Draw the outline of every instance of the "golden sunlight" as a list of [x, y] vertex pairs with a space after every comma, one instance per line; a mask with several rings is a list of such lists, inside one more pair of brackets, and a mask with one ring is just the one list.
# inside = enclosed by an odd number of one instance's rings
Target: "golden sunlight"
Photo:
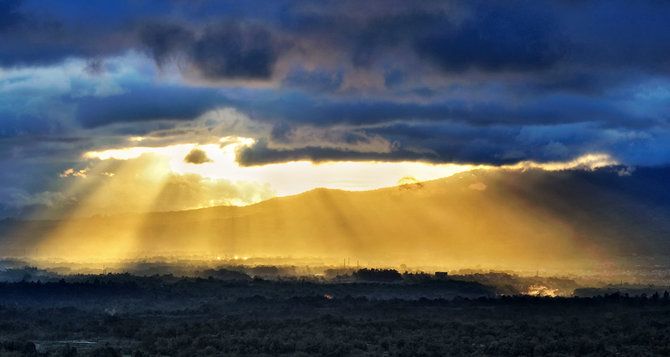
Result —
[[[409, 177], [419, 182], [448, 177], [455, 174], [476, 169], [502, 169], [515, 170], [538, 169], [553, 171], [578, 168], [591, 170], [618, 163], [610, 155], [599, 153], [587, 154], [566, 162], [555, 162], [541, 163], [526, 161], [511, 165], [498, 166], [448, 163], [439, 164], [424, 162], [345, 161], [327, 162], [294, 161], [255, 166], [241, 166], [237, 159], [238, 151], [255, 143], [254, 139], [228, 136], [221, 139], [219, 144], [203, 144], [189, 143], [155, 147], [134, 146], [86, 152], [83, 156], [87, 159], [108, 160], [135, 160], [148, 154], [159, 160], [164, 160], [167, 164], [163, 171], [155, 171], [155, 175], [196, 175], [207, 180], [224, 180], [235, 183], [251, 183], [265, 191], [269, 188], [275, 196], [288, 196], [318, 188], [341, 189], [351, 191], [363, 191], [395, 186], [404, 178]], [[259, 202], [265, 195], [247, 195], [245, 199], [241, 198], [228, 202], [234, 205], [246, 205]], [[205, 161], [194, 163], [186, 159], [195, 148], [204, 154]]]
[[[512, 171], [540, 170], [551, 171], [577, 168], [589, 170], [616, 163], [606, 154], [589, 154], [570, 161], [545, 163], [525, 162], [505, 166], [368, 161], [362, 162], [324, 162], [296, 161], [258, 166], [241, 166], [237, 160], [239, 151], [254, 143], [252, 138], [226, 137], [213, 144], [186, 143], [159, 147], [137, 146], [85, 152], [88, 167], [62, 171], [60, 180], [70, 180], [65, 195], [78, 197], [76, 204], [64, 217], [68, 217], [46, 234], [37, 246], [41, 252], [78, 261], [90, 260], [90, 253], [96, 251], [96, 260], [107, 261], [170, 253], [227, 256], [316, 256], [333, 260], [342, 254], [356, 256], [371, 264], [387, 264], [406, 259], [434, 264], [464, 265], [468, 262], [484, 266], [503, 258], [506, 267], [527, 268], [543, 262], [545, 268], [571, 261], [581, 265], [603, 261], [608, 252], [585, 249], [579, 235], [572, 233], [571, 223], [564, 221], [505, 190], [501, 179]], [[294, 195], [318, 188], [338, 189], [342, 191], [316, 190], [302, 195], [269, 201], [272, 197]], [[549, 261], [544, 253], [548, 248], [554, 253]], [[451, 176], [450, 181], [424, 182]], [[245, 208], [230, 206], [247, 206], [262, 201], [266, 203]], [[400, 185], [398, 189], [378, 189]], [[367, 191], [355, 194], [346, 191]], [[164, 214], [146, 214], [160, 211]]]
[[[132, 147], [86, 152], [83, 156], [88, 159], [110, 160], [132, 160], [146, 154], [152, 154], [167, 160], [172, 173], [180, 175], [194, 174], [206, 178], [216, 180], [226, 180], [234, 182], [252, 182], [270, 185], [278, 197], [296, 194], [318, 188], [326, 188], [359, 191], [395, 186], [400, 178], [412, 177], [419, 181], [425, 181], [445, 177], [484, 166], [461, 164], [435, 164], [422, 162], [345, 161], [316, 163], [309, 161], [295, 161], [257, 166], [241, 166], [236, 159], [238, 151], [254, 143], [254, 139], [239, 137], [224, 137], [219, 144], [208, 144], [200, 145], [192, 143], [157, 147]], [[195, 148], [205, 152], [208, 161], [196, 164], [184, 159]]]

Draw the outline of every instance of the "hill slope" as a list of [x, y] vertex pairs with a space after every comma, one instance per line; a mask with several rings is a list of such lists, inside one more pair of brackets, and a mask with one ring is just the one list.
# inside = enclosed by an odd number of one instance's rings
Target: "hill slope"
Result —
[[270, 256], [321, 257], [338, 261], [347, 256], [362, 263], [495, 267], [504, 268], [522, 268], [547, 267], [580, 269], [612, 264], [642, 256], [666, 256], [670, 251], [670, 189], [670, 168], [644, 168], [622, 175], [618, 168], [607, 168], [591, 172], [578, 170], [557, 172], [496, 170], [475, 171], [421, 184], [362, 192], [319, 189], [291, 197], [277, 198], [246, 207], [216, 207], [197, 210], [57, 221], [25, 222], [5, 222], [2, 245], [5, 252], [27, 250], [28, 254], [76, 259], [115, 259], [177, 252], [181, 254], [208, 254], [224, 256]]

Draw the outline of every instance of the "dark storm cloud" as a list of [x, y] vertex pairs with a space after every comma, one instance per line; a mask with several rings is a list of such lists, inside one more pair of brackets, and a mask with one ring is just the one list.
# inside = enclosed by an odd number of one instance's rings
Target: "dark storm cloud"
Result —
[[287, 74], [282, 83], [288, 87], [296, 87], [315, 92], [323, 93], [324, 92], [332, 92], [338, 89], [342, 84], [344, 79], [344, 75], [342, 71], [312, 70], [306, 70], [302, 68], [297, 68]]
[[5, 112], [0, 111], [0, 138], [9, 138], [26, 135], [57, 135], [67, 131], [67, 128], [60, 122], [56, 120], [50, 120], [50, 118], [46, 116], [39, 116], [32, 114], [25, 114]]
[[317, 162], [324, 161], [353, 160], [379, 160], [390, 161], [413, 160], [436, 161], [434, 156], [418, 153], [397, 150], [399, 151], [391, 153], [362, 152], [343, 149], [312, 146], [290, 149], [274, 149], [269, 147], [266, 140], [261, 140], [252, 146], [241, 150], [238, 157], [240, 164], [249, 166], [266, 164], [276, 162], [280, 162], [304, 160], [309, 160]]
[[170, 58], [182, 55], [199, 75], [207, 80], [232, 79], [268, 79], [272, 74], [274, 65], [278, 57], [279, 46], [275, 42], [272, 33], [267, 29], [261, 26], [236, 23], [227, 23], [208, 27], [199, 36], [186, 28], [173, 24], [155, 24], [144, 27], [141, 31], [141, 38], [143, 43], [149, 50], [158, 63], [168, 62]]
[[24, 19], [18, 11], [20, 3], [18, 0], [8, 0], [6, 1], [0, 2], [0, 31], [6, 31], [14, 27], [20, 23]]
[[[274, 64], [281, 49], [276, 46], [271, 30], [262, 24], [251, 24], [246, 21], [255, 18], [249, 6], [218, 3], [187, 4], [176, 1], [112, 1], [93, 4], [85, 1], [75, 1], [58, 4], [40, 1], [19, 1], [9, 0], [0, 8], [0, 65], [9, 67], [52, 64], [70, 58], [97, 58], [122, 54], [128, 50], [147, 51], [160, 65], [178, 56], [188, 59], [190, 67], [207, 80], [234, 78], [266, 79], [271, 76]], [[204, 17], [209, 23], [205, 29], [199, 28]], [[181, 14], [179, 21], [173, 21], [175, 12]], [[241, 17], [233, 16], [241, 11], [247, 13]]]
[[283, 55], [303, 57], [305, 61], [322, 62], [327, 53], [336, 53], [355, 67], [372, 67], [390, 62], [402, 66], [417, 60], [424, 66], [434, 66], [448, 74], [474, 70], [489, 72], [534, 72], [551, 69], [570, 70], [575, 67], [588, 66], [599, 69], [636, 67], [641, 70], [664, 71], [668, 70], [670, 4], [662, 2], [589, 1], [581, 2], [553, 1], [522, 1], [502, 2], [480, 1], [424, 2], [417, 4], [396, 1], [328, 2], [279, 1], [271, 3], [201, 2], [190, 4], [177, 1], [148, 2], [117, 1], [92, 4], [83, 0], [64, 3], [6, 0], [0, 9], [0, 30], [3, 34], [2, 61], [5, 65], [54, 61], [68, 57], [108, 55], [130, 49], [148, 51], [160, 64], [174, 55], [183, 55], [207, 78], [269, 78], [273, 73], [273, 66]]
[[527, 2], [521, 7], [516, 9], [508, 4], [487, 2], [478, 4], [474, 11], [476, 15], [469, 18], [458, 26], [448, 24], [431, 29], [427, 35], [421, 36], [414, 41], [414, 48], [417, 53], [433, 61], [445, 72], [460, 72], [470, 69], [476, 69], [486, 71], [533, 71], [547, 69], [557, 65], [568, 51], [566, 40], [557, 27], [556, 20], [548, 7], [538, 2]]
[[163, 86], [141, 85], [127, 88], [127, 92], [121, 94], [102, 97], [69, 98], [69, 100], [77, 104], [77, 119], [84, 128], [92, 128], [120, 122], [139, 122], [157, 120], [191, 120], [222, 102], [216, 91], [208, 89], [190, 89], [177, 86]]
[[[667, 151], [670, 65], [670, 3], [658, 1], [426, 1], [411, 4], [406, 1], [244, 1], [68, 1], [64, 2], [0, 0], [0, 65], [6, 69], [59, 65], [73, 57], [86, 64], [83, 71], [120, 87], [80, 94], [77, 80], [62, 79], [71, 93], [32, 92], [0, 78], [0, 89], [11, 88], [0, 97], [0, 136], [61, 135], [69, 130], [94, 129], [101, 135], [122, 133], [144, 133], [164, 121], [172, 121], [173, 130], [215, 108], [232, 107], [270, 130], [258, 133], [259, 143], [243, 152], [242, 161], [249, 164], [306, 158], [315, 160], [368, 159], [506, 163], [526, 159], [546, 160], [567, 159], [590, 151], [606, 151], [631, 162], [659, 162]], [[130, 54], [150, 63], [151, 69], [141, 68], [116, 83], [107, 63]], [[317, 131], [335, 130], [341, 145], [293, 142], [301, 128]], [[356, 151], [357, 140], [366, 140], [372, 135], [393, 144], [391, 152]], [[183, 75], [161, 80], [162, 73]]]
[[147, 47], [155, 60], [160, 64], [167, 62], [171, 56], [181, 49], [189, 47], [195, 41], [194, 34], [180, 25], [165, 23], [146, 24], [140, 31], [140, 39]]
[[11, 67], [55, 64], [69, 58], [78, 57], [88, 58], [113, 54], [124, 51], [132, 46], [132, 38], [130, 32], [120, 26], [121, 21], [126, 21], [109, 14], [115, 10], [114, 4], [102, 4], [98, 9], [84, 2], [75, 4], [68, 2], [58, 4], [38, 1], [4, 0], [0, 4], [0, 66]]
[[604, 126], [646, 126], [654, 123], [649, 118], [623, 113], [608, 100], [563, 95], [540, 97], [511, 106], [504, 101], [484, 101], [477, 103], [460, 100], [451, 100], [424, 102], [416, 101], [398, 101], [387, 99], [369, 99], [365, 100], [349, 97], [338, 98], [327, 95], [318, 96], [300, 91], [280, 91], [272, 90], [258, 91], [250, 96], [240, 95], [239, 91], [222, 91], [212, 88], [192, 88], [176, 86], [158, 86], [146, 84], [128, 86], [122, 94], [97, 97], [70, 98], [78, 106], [77, 119], [85, 127], [91, 128], [118, 122], [135, 122], [166, 119], [189, 120], [217, 107], [233, 106], [250, 115], [252, 119], [273, 124], [309, 125], [325, 127], [333, 125], [371, 125], [402, 120], [414, 121], [463, 122], [476, 126], [484, 126], [496, 124], [516, 125], [569, 123], [574, 122], [597, 122]]
[[413, 161], [469, 163], [502, 165], [531, 160], [539, 162], [556, 161], [568, 161], [582, 155], [597, 152], [610, 153], [615, 159], [625, 163], [634, 163], [640, 165], [657, 165], [666, 163], [670, 148], [666, 142], [670, 137], [670, 132], [664, 129], [648, 134], [632, 133], [625, 130], [605, 130], [593, 124], [585, 123], [534, 125], [521, 127], [504, 125], [476, 127], [463, 123], [424, 122], [420, 123], [398, 123], [366, 129], [358, 134], [357, 138], [378, 136], [387, 139], [391, 144], [389, 152], [362, 152], [350, 149], [346, 139], [342, 139], [340, 147], [328, 147], [315, 145], [290, 147], [285, 139], [289, 130], [285, 126], [278, 132], [273, 132], [270, 142], [262, 140], [242, 151], [239, 158], [242, 165], [255, 165], [296, 160], [330, 161], [335, 160], [358, 160]]
[[352, 125], [369, 125], [404, 120], [412, 121], [463, 122], [476, 126], [483, 126], [499, 124], [512, 125], [541, 124], [554, 124], [578, 122], [598, 122], [605, 126], [646, 126], [655, 124], [652, 120], [643, 116], [624, 113], [616, 105], [616, 101], [603, 98], [587, 98], [580, 96], [558, 94], [546, 96], [539, 96], [528, 99], [518, 99], [511, 105], [505, 97], [493, 100], [471, 101], [464, 100], [400, 101], [387, 99], [346, 97], [335, 98], [293, 91], [286, 91], [281, 93], [267, 92], [242, 101], [232, 100], [228, 103], [242, 109], [256, 119], [274, 122], [325, 126], [345, 124]]
[[[511, 150], [517, 150], [519, 143], [505, 138], [519, 136], [518, 130], [503, 127], [489, 128], [475, 128], [467, 125], [456, 124], [423, 123], [410, 125], [404, 124], [397, 124], [366, 130], [362, 133], [349, 135], [342, 139], [340, 147], [327, 147], [313, 146], [290, 148], [283, 147], [277, 148], [271, 146], [267, 141], [263, 140], [241, 151], [239, 159], [242, 165], [251, 165], [298, 160], [326, 161], [347, 160], [355, 160], [410, 161], [417, 160], [433, 162], [484, 163], [504, 164], [519, 161], [520, 157]], [[349, 146], [377, 133], [391, 141], [390, 152], [362, 152], [351, 150]], [[273, 131], [272, 142], [285, 144], [284, 137], [288, 129], [284, 126], [279, 133]], [[534, 152], [531, 158], [538, 158], [543, 154]], [[421, 143], [420, 149], [414, 145]], [[527, 155], [524, 159], [530, 159]]]

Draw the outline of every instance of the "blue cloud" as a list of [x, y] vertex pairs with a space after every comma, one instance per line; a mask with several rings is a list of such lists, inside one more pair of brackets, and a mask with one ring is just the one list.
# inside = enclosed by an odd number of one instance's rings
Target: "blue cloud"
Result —
[[[308, 1], [244, 2], [202, 1], [195, 5], [178, 1], [69, 1], [14, 0], [0, 2], [0, 134], [4, 141], [33, 136], [52, 137], [78, 136], [82, 130], [104, 142], [109, 136], [150, 131], [158, 121], [172, 128], [219, 107], [232, 107], [271, 129], [258, 133], [260, 143], [245, 154], [245, 163], [302, 158], [318, 160], [344, 158], [418, 159], [436, 161], [505, 163], [524, 159], [545, 160], [567, 159], [590, 151], [607, 151], [629, 164], [662, 164], [668, 162], [668, 84], [670, 80], [670, 3], [655, 1], [516, 1], [504, 4], [487, 1], [428, 1], [410, 5], [403, 1], [324, 2], [316, 6]], [[290, 133], [303, 127], [350, 132], [341, 136], [342, 148], [307, 147], [291, 141]], [[357, 140], [362, 134], [379, 136], [393, 145], [391, 153], [377, 154], [352, 151], [349, 140]], [[271, 150], [273, 141], [295, 149]]]
[[85, 128], [91, 128], [116, 123], [121, 123], [163, 120], [191, 120], [199, 116], [207, 111], [225, 103], [223, 99], [216, 90], [208, 89], [199, 89], [170, 85], [162, 85], [139, 84], [125, 87], [122, 94], [100, 97], [91, 96], [80, 98], [69, 98], [65, 100], [76, 105], [77, 109], [76, 120]]

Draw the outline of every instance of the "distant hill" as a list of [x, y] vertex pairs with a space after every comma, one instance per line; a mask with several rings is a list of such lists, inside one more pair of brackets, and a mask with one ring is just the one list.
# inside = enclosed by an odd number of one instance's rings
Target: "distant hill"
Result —
[[247, 207], [216, 207], [196, 210], [77, 219], [66, 221], [5, 221], [2, 225], [2, 248], [5, 254], [59, 256], [71, 259], [122, 258], [174, 253], [231, 256], [266, 256], [321, 257], [340, 262], [347, 257], [362, 264], [396, 264], [515, 268], [534, 269], [538, 267], [574, 268], [601, 268], [648, 257], [660, 259], [670, 254], [670, 168], [639, 168], [632, 172], [620, 167], [611, 167], [593, 171], [483, 170], [468, 172], [438, 180], [364, 192], [317, 189], [290, 197], [276, 198]]

